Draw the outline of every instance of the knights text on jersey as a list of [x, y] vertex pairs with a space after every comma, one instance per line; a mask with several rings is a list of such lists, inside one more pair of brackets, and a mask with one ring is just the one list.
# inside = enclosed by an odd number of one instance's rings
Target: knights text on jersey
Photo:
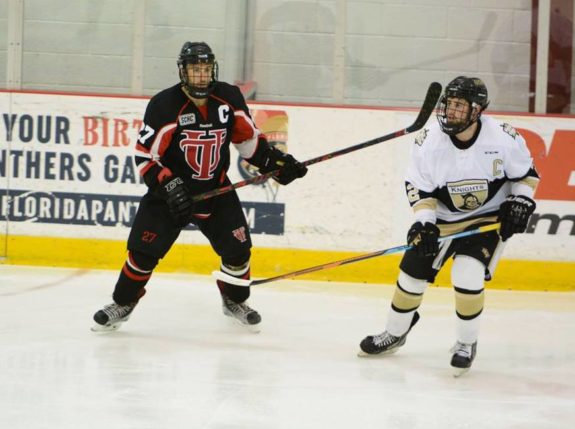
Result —
[[153, 97], [147, 107], [136, 147], [135, 162], [147, 185], [153, 187], [167, 174], [179, 175], [186, 181], [192, 193], [200, 193], [219, 187], [224, 180], [230, 164], [230, 143], [233, 143], [243, 156], [248, 157], [255, 149], [259, 133], [250, 115], [244, 99], [237, 87], [223, 82], [217, 82], [214, 90], [209, 96], [205, 109], [198, 108], [186, 95], [179, 84], [162, 91]]
[[416, 137], [406, 178], [406, 190], [409, 201], [414, 210], [423, 209], [431, 209], [435, 211], [438, 224], [459, 222], [496, 215], [500, 205], [511, 192], [512, 183], [532, 180], [535, 184], [538, 180], [531, 156], [522, 136], [511, 126], [488, 117], [481, 117], [481, 130], [474, 143], [468, 149], [459, 149], [454, 145], [449, 136], [442, 132], [437, 123], [423, 129]]

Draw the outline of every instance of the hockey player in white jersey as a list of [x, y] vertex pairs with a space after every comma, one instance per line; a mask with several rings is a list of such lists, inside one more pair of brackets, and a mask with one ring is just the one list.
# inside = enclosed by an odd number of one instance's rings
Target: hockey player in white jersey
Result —
[[[360, 344], [360, 356], [381, 355], [392, 353], [405, 344], [407, 335], [419, 318], [418, 310], [428, 283], [433, 282], [437, 274], [448, 258], [454, 257], [450, 278], [454, 287], [456, 318], [455, 341], [451, 363], [456, 376], [469, 370], [476, 355], [480, 317], [484, 304], [484, 281], [491, 279], [505, 241], [514, 234], [524, 232], [536, 205], [532, 198], [539, 179], [524, 139], [512, 126], [481, 115], [489, 104], [487, 88], [480, 79], [459, 76], [447, 85], [438, 105], [437, 123], [423, 129], [416, 137], [406, 178], [407, 197], [415, 215], [415, 222], [407, 232], [407, 243], [415, 247], [405, 253], [400, 264], [400, 272], [384, 332], [366, 337]], [[501, 230], [438, 243], [438, 237], [491, 223], [501, 221]]]

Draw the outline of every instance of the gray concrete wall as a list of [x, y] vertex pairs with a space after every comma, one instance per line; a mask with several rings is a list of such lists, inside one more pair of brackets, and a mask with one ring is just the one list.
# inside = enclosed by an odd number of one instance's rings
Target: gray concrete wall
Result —
[[[459, 74], [477, 75], [486, 81], [492, 101], [491, 109], [511, 111], [526, 111], [528, 107], [528, 91], [531, 18], [531, 0], [321, 0], [299, 1], [272, 0], [131, 0], [24, 0], [22, 89], [30, 89], [128, 94], [135, 93], [150, 95], [177, 81], [176, 57], [184, 40], [204, 40], [212, 46], [218, 58], [221, 80], [254, 79], [258, 84], [257, 99], [271, 101], [316, 102], [392, 106], [418, 106], [430, 81], [436, 80], [444, 84]], [[7, 11], [11, 0], [0, 0], [0, 87], [6, 82]], [[145, 10], [143, 25], [138, 27], [138, 10]], [[140, 85], [134, 85], [134, 79], [140, 79]]]
[[0, 88], [5, 87], [6, 80], [7, 78], [6, 74], [7, 54], [7, 44], [8, 22], [8, 0], [0, 0]]
[[[485, 80], [491, 94], [493, 109], [526, 111], [528, 104], [528, 91], [531, 18], [531, 0], [413, 0], [409, 1], [393, 0], [368, 1], [348, 0], [346, 4], [345, 51], [345, 66], [344, 75], [346, 103], [403, 106], [418, 105], [428, 83], [434, 80], [444, 83], [461, 74], [480, 76]], [[332, 102], [334, 72], [332, 68], [337, 1], [305, 1], [257, 0], [257, 8], [254, 77], [258, 84], [258, 96], [264, 99]]]
[[[239, 25], [226, 19], [236, 19], [225, 14], [233, 0], [211, 0], [207, 2], [179, 0], [80, 0], [73, 2], [62, 0], [24, 0], [23, 64], [22, 89], [29, 89], [96, 92], [130, 94], [136, 29], [135, 21], [136, 10], [144, 1], [145, 7], [145, 18], [142, 30], [143, 62], [142, 66], [143, 94], [151, 94], [178, 81], [176, 59], [180, 48], [185, 40], [205, 40], [220, 54], [226, 51], [226, 35]], [[235, 63], [227, 67], [225, 54], [221, 58], [223, 77], [233, 78], [239, 63], [244, 60], [229, 56]], [[0, 46], [6, 47], [7, 22], [0, 20]], [[0, 49], [0, 58], [2, 62], [2, 73], [6, 72], [6, 49]], [[1, 0], [0, 5], [1, 10], [7, 10], [9, 0]], [[243, 2], [237, 0], [235, 8]]]

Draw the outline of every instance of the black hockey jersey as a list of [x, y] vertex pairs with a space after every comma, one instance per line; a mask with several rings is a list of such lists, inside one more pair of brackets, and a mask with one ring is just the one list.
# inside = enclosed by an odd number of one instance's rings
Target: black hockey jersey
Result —
[[248, 108], [238, 87], [222, 82], [217, 82], [213, 91], [208, 98], [206, 106], [198, 107], [186, 95], [179, 84], [166, 89], [151, 98], [147, 107], [136, 147], [135, 163], [149, 188], [154, 189], [166, 176], [177, 175], [183, 178], [193, 195], [199, 194], [220, 187], [226, 180], [226, 173], [230, 164], [230, 146], [233, 144], [243, 158], [250, 158], [256, 150], [260, 133], [250, 116]]

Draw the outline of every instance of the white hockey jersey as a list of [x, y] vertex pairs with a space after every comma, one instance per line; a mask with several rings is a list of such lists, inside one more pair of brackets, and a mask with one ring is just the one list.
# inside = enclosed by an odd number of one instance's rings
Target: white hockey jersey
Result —
[[461, 144], [442, 131], [437, 123], [422, 129], [415, 139], [406, 178], [406, 189], [409, 202], [414, 210], [417, 221], [437, 223], [443, 232], [452, 233], [476, 223], [495, 220], [501, 203], [511, 194], [532, 197], [539, 180], [538, 175], [533, 165], [533, 160], [522, 136], [511, 126], [488, 117], [480, 117], [480, 130], [471, 145], [463, 150]]

